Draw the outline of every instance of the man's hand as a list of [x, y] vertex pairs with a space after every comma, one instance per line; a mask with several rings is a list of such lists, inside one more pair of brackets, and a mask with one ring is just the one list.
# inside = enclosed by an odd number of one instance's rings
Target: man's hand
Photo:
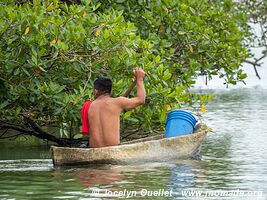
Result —
[[133, 71], [135, 78], [136, 76], [136, 80], [138, 80], [136, 81], [143, 80], [145, 76], [145, 73], [143, 69], [137, 67], [136, 69], [135, 67], [134, 73]]

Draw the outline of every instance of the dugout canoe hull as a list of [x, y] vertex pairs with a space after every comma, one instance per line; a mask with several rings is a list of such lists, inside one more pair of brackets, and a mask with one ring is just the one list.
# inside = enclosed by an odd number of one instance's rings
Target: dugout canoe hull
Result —
[[100, 148], [78, 148], [60, 147], [52, 146], [50, 150], [52, 154], [53, 163], [55, 167], [63, 166], [80, 165], [110, 164], [118, 164], [122, 165], [142, 163], [149, 162], [161, 162], [172, 161], [182, 159], [186, 159], [190, 158], [195, 157], [200, 153], [202, 143], [209, 129], [203, 129], [194, 133], [186, 135], [169, 138], [164, 138], [163, 135], [155, 136], [136, 140], [124, 143], [120, 145]]

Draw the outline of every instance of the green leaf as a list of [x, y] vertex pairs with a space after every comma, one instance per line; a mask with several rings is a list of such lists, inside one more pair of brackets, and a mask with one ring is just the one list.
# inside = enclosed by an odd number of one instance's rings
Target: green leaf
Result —
[[243, 73], [245, 74], [241, 74], [239, 77], [240, 79], [244, 79], [247, 78], [247, 74]]
[[45, 69], [40, 66], [38, 66], [39, 69], [44, 72], [47, 72]]
[[23, 66], [22, 69], [25, 73], [26, 74], [29, 76], [30, 76], [30, 74]]
[[135, 118], [131, 117], [130, 117], [126, 120], [137, 123], [138, 121], [139, 123], [139, 120]]
[[5, 102], [1, 102], [0, 105], [0, 109], [4, 109], [7, 105], [9, 105], [8, 101], [3, 101]]
[[106, 28], [104, 32], [104, 37], [105, 39], [109, 38], [110, 34], [109, 36], [109, 32]]
[[155, 58], [155, 62], [158, 63], [159, 63], [161, 58], [160, 59], [160, 55], [159, 55]]
[[75, 134], [73, 138], [75, 139], [79, 139], [83, 138], [83, 135], [81, 134], [76, 134], [76, 136]]
[[163, 77], [162, 78], [163, 80], [167, 80], [171, 78], [172, 74], [168, 72], [170, 71], [168, 70], [167, 69], [164, 73]]
[[132, 112], [133, 111], [126, 111], [128, 112], [124, 113], [123, 117], [126, 119], [127, 119], [131, 116]]

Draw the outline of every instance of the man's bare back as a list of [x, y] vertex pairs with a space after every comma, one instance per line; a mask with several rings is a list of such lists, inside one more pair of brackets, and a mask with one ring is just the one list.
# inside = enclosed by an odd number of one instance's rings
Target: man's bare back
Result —
[[99, 95], [97, 88], [94, 92], [95, 96], [95, 100], [92, 103], [88, 112], [88, 116], [90, 128], [90, 147], [95, 148], [99, 147], [112, 146], [118, 145], [120, 142], [120, 114], [122, 110], [128, 109], [132, 109], [136, 107], [145, 103], [145, 92], [143, 80], [146, 73], [140, 68], [136, 68], [134, 72], [137, 82], [137, 96], [133, 98], [128, 98], [122, 97], [114, 98], [110, 97], [110, 94], [104, 93]]

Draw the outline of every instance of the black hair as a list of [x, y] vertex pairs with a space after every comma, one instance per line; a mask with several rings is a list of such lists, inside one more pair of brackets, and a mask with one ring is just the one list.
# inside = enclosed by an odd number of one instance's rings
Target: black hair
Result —
[[112, 80], [110, 78], [106, 77], [100, 77], [94, 81], [94, 89], [98, 90], [101, 94], [107, 94], [105, 93], [111, 94], [112, 87], [113, 83], [112, 85]]

